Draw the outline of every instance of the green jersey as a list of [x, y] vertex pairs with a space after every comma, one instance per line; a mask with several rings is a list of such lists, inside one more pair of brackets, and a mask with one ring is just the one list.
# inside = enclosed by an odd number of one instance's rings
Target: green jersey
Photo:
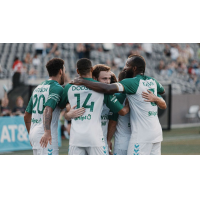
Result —
[[147, 92], [147, 89], [148, 90], [152, 91], [157, 97], [157, 94], [163, 93], [164, 89], [162, 85], [159, 83], [153, 78], [147, 76], [141, 75], [137, 75], [136, 77], [132, 78], [125, 79], [120, 82], [124, 87], [124, 93], [126, 93], [129, 101], [130, 111], [130, 121], [132, 130], [131, 138], [131, 142], [136, 143], [152, 143], [161, 142], [163, 138], [162, 137], [162, 129], [158, 118], [157, 111], [158, 113], [158, 108], [156, 104], [152, 102], [145, 102], [143, 97], [142, 96], [142, 92]]
[[[114, 95], [108, 95], [100, 93], [93, 91], [82, 85], [78, 86], [69, 84], [65, 86], [63, 93], [62, 99], [59, 105], [62, 107], [66, 105], [66, 103], [70, 103], [71, 107], [77, 105], [77, 109], [83, 107], [87, 109], [84, 114], [78, 118], [72, 119], [71, 124], [70, 140], [69, 144], [72, 146], [85, 147], [92, 147], [105, 146], [105, 142], [104, 140], [103, 133], [101, 125], [101, 115], [103, 108], [103, 104], [105, 103], [107, 107], [116, 113], [120, 111], [123, 107], [119, 102]], [[91, 78], [84, 78], [91, 81], [97, 82]]]
[[37, 149], [41, 148], [40, 141], [41, 138], [44, 133], [43, 120], [43, 112], [45, 107], [48, 106], [52, 108], [53, 110], [51, 125], [52, 145], [57, 146], [58, 146], [58, 135], [57, 131], [58, 125], [58, 121], [60, 113], [60, 108], [57, 106], [61, 98], [61, 97], [63, 90], [62, 86], [56, 81], [52, 80], [46, 80], [39, 85], [35, 88], [31, 97], [28, 105], [25, 111], [32, 114], [30, 133], [29, 134], [30, 141], [33, 147], [33, 149]]

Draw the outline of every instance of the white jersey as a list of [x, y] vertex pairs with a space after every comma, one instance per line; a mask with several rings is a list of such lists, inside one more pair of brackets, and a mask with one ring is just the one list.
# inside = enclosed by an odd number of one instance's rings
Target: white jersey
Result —
[[[117, 121], [116, 131], [115, 132], [114, 145], [114, 149], [126, 150], [127, 152], [129, 143], [130, 139], [131, 133], [130, 116], [130, 113], [126, 114], [125, 116], [121, 116], [117, 114], [110, 112], [109, 116], [109, 120], [110, 119], [114, 121]], [[125, 105], [126, 99], [126, 95], [121, 93], [122, 94], [119, 93], [115, 95], [121, 104], [122, 102], [124, 106]]]
[[58, 127], [58, 121], [60, 113], [60, 109], [57, 105], [61, 98], [61, 97], [63, 90], [62, 86], [56, 81], [52, 80], [46, 80], [35, 88], [26, 110], [27, 112], [32, 114], [31, 122], [31, 126], [29, 136], [30, 141], [33, 147], [33, 149], [38, 149], [42, 148], [39, 142], [44, 133], [43, 120], [43, 113], [45, 106], [48, 106], [54, 109], [52, 116], [51, 125], [51, 127], [52, 145], [55, 149], [58, 148], [58, 135], [57, 131]]
[[[87, 108], [83, 116], [71, 120], [70, 143], [69, 141], [70, 146], [87, 147], [92, 147], [105, 146], [105, 142], [104, 140], [103, 133], [101, 125], [101, 115], [103, 108], [103, 103], [105, 103], [111, 110], [115, 112], [119, 112], [123, 107], [114, 95], [109, 95], [98, 93], [87, 88], [87, 87], [81, 85], [79, 86], [69, 84], [65, 86], [62, 97], [61, 106], [65, 105], [69, 102], [71, 106], [77, 105], [77, 109], [82, 107]], [[91, 81], [98, 82], [91, 78], [84, 78]]]
[[143, 97], [142, 96], [142, 92], [147, 92], [147, 89], [151, 91], [156, 95], [163, 92], [165, 90], [164, 89], [161, 84], [160, 84], [154, 79], [153, 78], [141, 75], [137, 75], [135, 78], [131, 78], [125, 79], [120, 82], [124, 87], [124, 91], [127, 95], [127, 97], [129, 101], [130, 111], [130, 115], [132, 131], [130, 142], [135, 143], [155, 143], [160, 142], [163, 140], [162, 133], [162, 129], [157, 115], [158, 109], [157, 105], [154, 103], [149, 102], [145, 102]]
[[108, 125], [108, 121], [109, 123], [108, 117], [110, 109], [106, 106], [106, 103], [105, 105], [104, 103], [103, 108], [101, 115], [101, 125], [103, 132], [104, 139], [107, 145], [107, 137]]

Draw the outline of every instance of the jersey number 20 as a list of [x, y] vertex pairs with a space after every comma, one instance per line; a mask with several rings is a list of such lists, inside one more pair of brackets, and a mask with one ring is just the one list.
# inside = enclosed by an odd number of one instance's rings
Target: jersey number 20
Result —
[[[92, 101], [90, 105], [87, 105], [87, 104], [89, 100], [92, 95], [93, 94], [89, 93], [86, 98], [82, 106], [82, 107], [87, 108], [89, 108], [91, 113], [92, 112], [93, 112], [94, 105], [94, 101], [93, 103]], [[80, 108], [80, 93], [74, 94], [75, 97], [77, 97], [77, 108]]]
[[35, 111], [34, 109], [37, 104], [37, 110], [39, 114], [43, 114], [44, 107], [43, 106], [42, 107], [41, 111], [39, 108], [41, 99], [42, 101], [42, 106], [43, 105], [44, 105], [45, 101], [45, 96], [43, 94], [39, 96], [39, 99], [36, 93], [33, 98], [35, 99], [35, 101], [33, 105], [33, 109], [32, 112], [35, 113], [36, 113], [36, 109]]

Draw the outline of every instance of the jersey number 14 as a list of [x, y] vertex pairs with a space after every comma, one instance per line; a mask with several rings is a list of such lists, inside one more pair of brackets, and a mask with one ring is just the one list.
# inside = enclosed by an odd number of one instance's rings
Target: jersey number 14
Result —
[[[87, 108], [89, 108], [91, 113], [92, 112], [93, 112], [94, 105], [94, 101], [93, 103], [92, 101], [90, 105], [87, 105], [87, 104], [89, 100], [92, 95], [93, 94], [89, 93], [86, 98], [82, 106], [82, 107]], [[77, 97], [77, 108], [80, 108], [80, 93], [73, 94], [75, 95], [73, 96]]]

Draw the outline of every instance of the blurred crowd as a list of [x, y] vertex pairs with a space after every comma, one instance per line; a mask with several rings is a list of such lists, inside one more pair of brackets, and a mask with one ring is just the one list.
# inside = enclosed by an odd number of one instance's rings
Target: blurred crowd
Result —
[[[13, 87], [14, 88], [22, 84], [27, 84], [27, 81], [34, 81], [39, 78], [47, 79], [45, 64], [47, 61], [54, 57], [59, 57], [64, 59], [67, 71], [65, 79], [65, 83], [67, 83], [77, 75], [75, 67], [76, 61], [81, 58], [86, 58], [91, 59], [94, 65], [97, 64], [102, 63], [110, 66], [112, 71], [117, 75], [124, 66], [127, 57], [131, 54], [139, 54], [145, 57], [149, 69], [154, 71], [161, 77], [170, 78], [175, 73], [189, 76], [184, 81], [197, 85], [200, 84], [200, 45], [195, 44], [198, 48], [193, 48], [194, 45], [186, 44], [162, 43], [157, 44], [147, 43], [77, 43], [79, 44], [71, 43], [64, 43], [60, 44], [54, 43], [35, 43], [31, 45], [32, 49], [29, 53], [25, 48], [28, 44], [24, 45], [24, 56], [17, 56], [17, 50], [14, 58], [11, 72]], [[3, 77], [3, 69], [0, 64], [0, 78]], [[159, 48], [159, 51], [155, 48], [156, 44]], [[1, 50], [4, 51], [5, 47]]]
[[20, 96], [19, 95], [16, 99], [16, 103], [13, 109], [11, 110], [9, 106], [8, 107], [9, 103], [9, 98], [8, 98], [6, 86], [4, 86], [4, 95], [2, 99], [0, 99], [0, 115], [1, 117], [10, 116], [24, 116], [24, 115], [26, 108], [24, 105], [24, 101], [22, 97]]
[[[194, 59], [194, 51], [190, 46], [188, 43], [185, 48], [181, 48], [178, 44], [165, 44], [165, 46], [164, 53], [167, 59], [167, 61], [162, 60], [161, 59], [159, 64], [156, 68], [157, 72], [162, 76], [166, 76], [170, 77], [175, 71], [180, 74], [185, 75], [189, 74], [189, 77], [188, 82], [192, 83], [197, 84], [200, 82], [200, 63], [199, 61]], [[199, 60], [200, 58], [200, 47], [197, 53]]]

